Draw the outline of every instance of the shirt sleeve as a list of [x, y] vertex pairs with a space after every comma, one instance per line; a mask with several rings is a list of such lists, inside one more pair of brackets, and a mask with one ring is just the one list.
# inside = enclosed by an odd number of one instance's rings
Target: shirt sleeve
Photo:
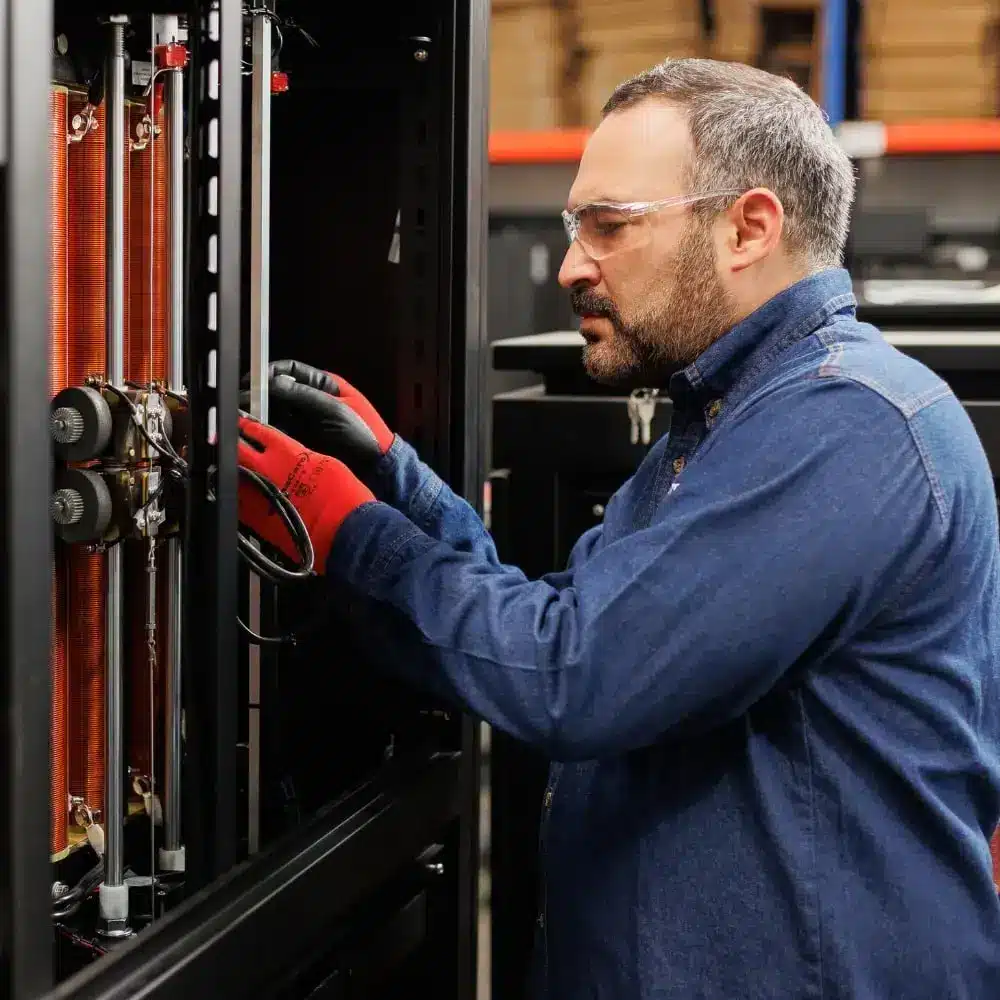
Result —
[[418, 527], [430, 537], [452, 547], [457, 551], [475, 555], [490, 565], [500, 565], [493, 540], [475, 509], [464, 499], [456, 495], [438, 475], [420, 459], [412, 447], [397, 435], [377, 470], [375, 489], [380, 498], [403, 513]]
[[431, 537], [397, 511], [376, 503], [357, 511], [345, 524], [334, 546], [329, 572], [365, 597], [391, 609], [398, 634], [414, 639], [397, 668], [413, 681], [447, 693], [490, 723], [560, 759], [587, 759], [648, 745], [681, 728], [714, 726], [741, 715], [804, 658], [814, 661], [860, 628], [927, 563], [943, 537], [943, 527], [920, 455], [903, 414], [873, 392], [844, 378], [795, 382], [754, 403], [707, 439], [671, 491], [661, 499], [650, 522], [615, 540], [590, 538], [594, 549], [558, 579], [529, 580], [519, 571]]

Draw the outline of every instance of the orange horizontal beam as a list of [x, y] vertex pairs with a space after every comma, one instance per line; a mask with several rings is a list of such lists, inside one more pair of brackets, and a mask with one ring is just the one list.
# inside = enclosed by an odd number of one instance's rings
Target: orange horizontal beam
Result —
[[[884, 125], [884, 155], [896, 155], [1000, 152], [1000, 119], [917, 121]], [[489, 136], [489, 159], [491, 164], [549, 164], [578, 162], [591, 131], [579, 128], [532, 131], [495, 131]]]
[[493, 131], [489, 137], [489, 159], [491, 164], [528, 164], [573, 163], [579, 160], [591, 131], [587, 129], [558, 129], [541, 131]]
[[1000, 152], [1000, 119], [970, 119], [966, 120], [949, 120], [886, 124], [886, 155]]

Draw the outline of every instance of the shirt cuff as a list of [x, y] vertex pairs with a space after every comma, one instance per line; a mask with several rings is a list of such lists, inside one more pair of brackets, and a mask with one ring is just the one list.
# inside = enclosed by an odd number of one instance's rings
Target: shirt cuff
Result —
[[429, 546], [434, 543], [401, 512], [384, 502], [371, 502], [362, 505], [350, 514], [339, 528], [332, 544], [326, 567], [328, 576], [341, 580], [364, 593], [371, 595], [406, 545], [424, 538]]
[[381, 499], [405, 513], [420, 526], [430, 516], [445, 484], [419, 457], [414, 449], [397, 434], [388, 450], [376, 467], [377, 481], [375, 491]]

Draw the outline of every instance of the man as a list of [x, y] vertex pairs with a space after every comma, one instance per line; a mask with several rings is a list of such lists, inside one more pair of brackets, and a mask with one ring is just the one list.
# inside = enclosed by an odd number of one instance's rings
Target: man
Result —
[[[626, 386], [663, 386], [675, 405], [671, 429], [608, 505], [604, 522], [580, 538], [566, 570], [534, 582], [499, 561], [482, 523], [390, 431], [359, 392], [338, 379], [291, 362], [275, 367], [271, 399], [315, 452], [272, 429], [243, 420], [240, 461], [284, 485], [312, 533], [320, 566], [383, 616], [370, 640], [399, 670], [552, 757], [542, 828], [543, 878], [538, 938], [539, 994], [558, 1000], [821, 998], [825, 1000], [935, 1000], [1000, 997], [1000, 913], [987, 844], [1000, 816], [1000, 597], [996, 507], [990, 470], [965, 411], [943, 382], [857, 321], [849, 276], [839, 268], [853, 189], [852, 169], [816, 106], [791, 83], [745, 66], [678, 59], [620, 85], [584, 153], [565, 217], [571, 245], [559, 276], [582, 319], [586, 367], [594, 377]], [[240, 517], [264, 539], [289, 547], [258, 498], [244, 491]]]

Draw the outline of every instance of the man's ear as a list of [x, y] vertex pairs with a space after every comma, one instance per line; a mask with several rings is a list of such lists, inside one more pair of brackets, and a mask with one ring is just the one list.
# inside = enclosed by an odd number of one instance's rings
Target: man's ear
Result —
[[727, 221], [726, 248], [729, 253], [733, 270], [741, 270], [769, 256], [779, 245], [783, 230], [784, 210], [780, 200], [774, 193], [765, 188], [757, 188], [743, 194], [726, 214]]

